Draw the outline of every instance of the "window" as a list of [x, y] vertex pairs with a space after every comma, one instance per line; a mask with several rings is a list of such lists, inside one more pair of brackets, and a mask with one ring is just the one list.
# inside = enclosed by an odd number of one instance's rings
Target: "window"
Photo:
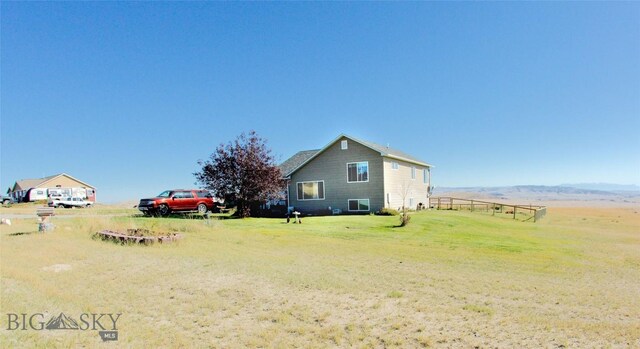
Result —
[[44, 191], [40, 190], [39, 190], [35, 193], [38, 195], [44, 195]]
[[416, 169], [417, 168], [413, 167], [411, 169], [411, 178], [414, 179], [416, 178]]
[[413, 208], [415, 205], [414, 198], [409, 198], [409, 208]]
[[348, 144], [347, 140], [342, 140], [341, 143], [341, 149], [344, 150], [348, 149]]
[[173, 198], [177, 199], [181, 199], [194, 198], [194, 197], [191, 191], [186, 192], [186, 191], [184, 192], [180, 191], [182, 192], [175, 192], [173, 196]]
[[423, 171], [423, 183], [427, 184], [428, 182], [428, 171], [429, 170], [425, 169]]
[[398, 170], [399, 168], [399, 164], [396, 162], [392, 162], [391, 164], [391, 168], [394, 170]]
[[324, 200], [325, 197], [324, 192], [324, 181], [315, 181], [311, 182], [297, 182], [297, 200]]
[[369, 179], [368, 174], [368, 162], [358, 162], [356, 163], [348, 163], [347, 166], [348, 178], [348, 182], [368, 182]]
[[201, 198], [212, 198], [212, 196], [210, 192], [206, 191], [197, 191], [197, 196]]
[[368, 211], [370, 210], [369, 205], [369, 199], [349, 199], [348, 202], [348, 210], [351, 211]]

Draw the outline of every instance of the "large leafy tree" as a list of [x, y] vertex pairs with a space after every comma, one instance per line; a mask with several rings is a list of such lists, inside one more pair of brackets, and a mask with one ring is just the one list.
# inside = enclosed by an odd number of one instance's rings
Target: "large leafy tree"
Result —
[[280, 170], [275, 164], [275, 158], [271, 155], [271, 151], [266, 145], [266, 140], [258, 136], [255, 131], [251, 131], [247, 136], [244, 132], [233, 141], [225, 145], [221, 143], [207, 160], [197, 162], [203, 168], [194, 174], [198, 184], [212, 191], [215, 196], [233, 201], [237, 204], [237, 214], [243, 217], [251, 216], [251, 206], [278, 196], [283, 191], [283, 184]]

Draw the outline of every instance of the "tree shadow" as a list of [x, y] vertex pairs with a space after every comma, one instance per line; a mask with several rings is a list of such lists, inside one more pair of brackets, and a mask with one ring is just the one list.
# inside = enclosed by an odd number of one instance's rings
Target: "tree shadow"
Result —
[[237, 219], [242, 217], [239, 217], [227, 214], [210, 214], [208, 215], [196, 213], [170, 213], [169, 215], [163, 216], [158, 214], [154, 215], [150, 215], [138, 214], [132, 216], [138, 218], [148, 218], [146, 219], [161, 218], [179, 219], [188, 220], [216, 220]]

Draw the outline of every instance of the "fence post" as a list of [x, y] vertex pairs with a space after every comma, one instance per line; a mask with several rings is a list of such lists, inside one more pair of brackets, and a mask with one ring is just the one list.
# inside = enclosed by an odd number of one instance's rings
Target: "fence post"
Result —
[[471, 201], [471, 212], [475, 211], [474, 210], [474, 203], [472, 199]]
[[516, 206], [512, 206], [514, 207], [513, 212], [513, 218], [515, 221], [516, 217], [516, 212], [517, 208]]

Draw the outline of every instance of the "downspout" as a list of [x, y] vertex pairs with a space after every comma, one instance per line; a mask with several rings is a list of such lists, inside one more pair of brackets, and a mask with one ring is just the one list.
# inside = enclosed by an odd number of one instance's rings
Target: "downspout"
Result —
[[290, 179], [285, 180], [287, 181], [287, 212], [290, 205]]
[[428, 187], [427, 198], [430, 198], [432, 192], [431, 181], [431, 170], [430, 172], [431, 167], [429, 167], [427, 168], [428, 172]]

